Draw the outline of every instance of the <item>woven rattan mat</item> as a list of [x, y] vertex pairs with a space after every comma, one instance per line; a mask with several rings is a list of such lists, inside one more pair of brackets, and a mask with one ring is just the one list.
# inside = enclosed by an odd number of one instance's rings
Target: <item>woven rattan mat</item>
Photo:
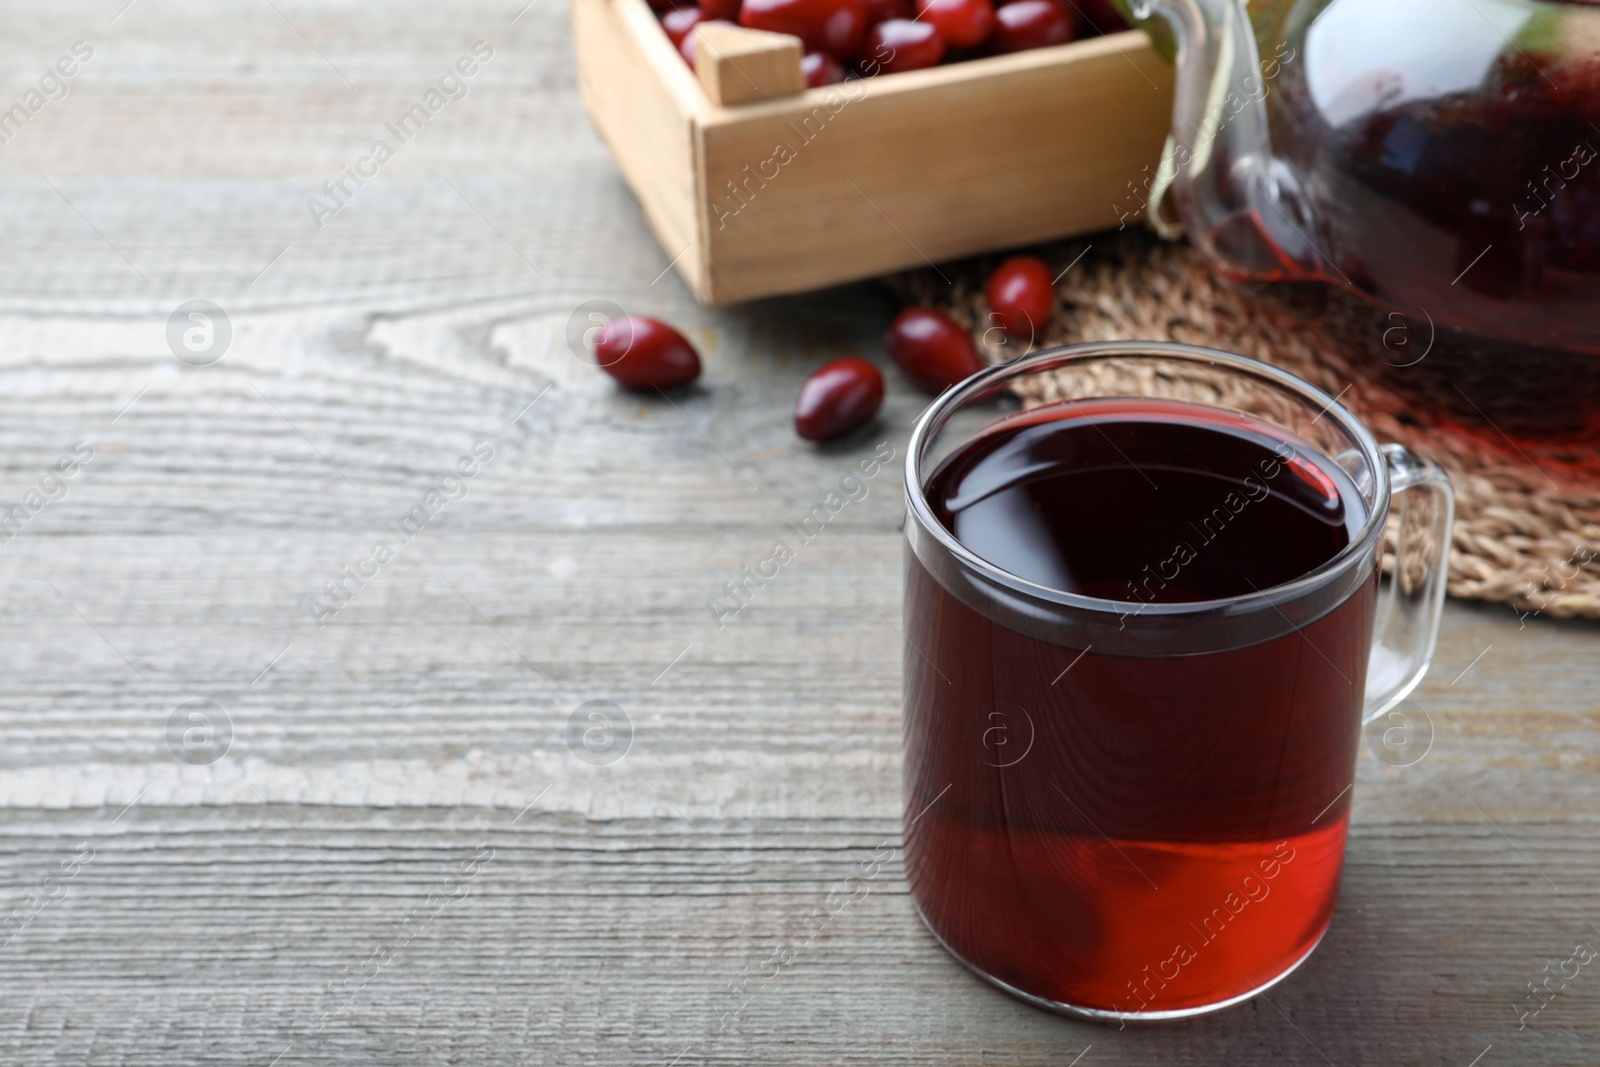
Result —
[[[1592, 367], [1581, 357], [1517, 353], [1454, 345], [1429, 324], [1379, 312], [1316, 287], [1238, 285], [1223, 278], [1187, 243], [1167, 243], [1142, 230], [1131, 229], [1035, 249], [1058, 276], [1058, 313], [1034, 341], [1033, 348], [1112, 339], [1166, 340], [1225, 349], [1282, 367], [1336, 396], [1383, 441], [1396, 441], [1439, 462], [1452, 475], [1458, 498], [1448, 590], [1452, 596], [1511, 604], [1523, 614], [1600, 619], [1600, 363]], [[994, 362], [1015, 356], [1028, 347], [1004, 339], [988, 317], [983, 284], [1000, 257], [986, 257], [890, 277], [886, 282], [903, 302], [943, 309], [971, 328], [981, 350]]]

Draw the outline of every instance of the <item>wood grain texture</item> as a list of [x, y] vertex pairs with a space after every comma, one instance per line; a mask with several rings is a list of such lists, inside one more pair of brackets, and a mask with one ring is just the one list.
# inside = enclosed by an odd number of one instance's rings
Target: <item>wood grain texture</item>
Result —
[[[1270, 997], [1189, 1025], [1118, 1031], [1043, 1015], [978, 983], [936, 946], [912, 911], [897, 860], [774, 977], [760, 978], [768, 956], [880, 842], [899, 846], [899, 471], [888, 468], [746, 608], [719, 630], [706, 603], [882, 441], [900, 450], [923, 400], [895, 379], [878, 424], [831, 448], [801, 446], [787, 423], [796, 386], [823, 359], [854, 353], [876, 359], [890, 304], [865, 286], [716, 313], [699, 308], [671, 272], [578, 100], [566, 8], [522, 3], [206, 6], [140, 0], [121, 14], [91, 4], [9, 4], [0, 49], [0, 100], [17, 99], [73, 40], [94, 40], [95, 58], [0, 151], [0, 501], [18, 501], [80, 441], [95, 454], [0, 550], [0, 899], [5, 913], [62, 888], [0, 948], [0, 1063], [11, 1064], [791, 1063], [1236, 1064], [1588, 1064], [1600, 1039], [1600, 975], [1588, 970], [1522, 1031], [1512, 1006], [1579, 941], [1600, 945], [1600, 714], [1592, 628], [1452, 604], [1433, 673], [1413, 698], [1436, 732], [1426, 759], [1401, 769], [1362, 754], [1342, 907], [1321, 950]], [[673, 404], [621, 394], [566, 349], [567, 317], [593, 297], [672, 319], [702, 348], [706, 378]], [[319, 231], [305, 204], [480, 38], [495, 57]], [[321, 628], [306, 605], [482, 441], [494, 458]], [[191, 298], [221, 304], [234, 330], [225, 358], [205, 368], [174, 360], [164, 335], [171, 310]], [[567, 747], [568, 720], [588, 700], [612, 700], [632, 722], [632, 747], [612, 765], [581, 763]], [[233, 731], [228, 755], [205, 767], [179, 762], [166, 743], [173, 710], [200, 698], [221, 706]]]

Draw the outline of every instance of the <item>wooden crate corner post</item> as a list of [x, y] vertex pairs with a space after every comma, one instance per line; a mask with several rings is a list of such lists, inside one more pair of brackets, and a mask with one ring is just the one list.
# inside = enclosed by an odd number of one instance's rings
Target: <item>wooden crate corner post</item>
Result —
[[806, 88], [801, 66], [801, 41], [795, 36], [733, 26], [703, 23], [694, 27], [695, 41], [694, 50], [696, 75], [710, 101], [719, 106], [745, 103], [798, 93]]

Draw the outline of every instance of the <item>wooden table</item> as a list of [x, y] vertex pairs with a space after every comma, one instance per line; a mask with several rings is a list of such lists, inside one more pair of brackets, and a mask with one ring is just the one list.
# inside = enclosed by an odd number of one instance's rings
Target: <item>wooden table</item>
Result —
[[[1036, 1012], [976, 981], [940, 949], [916, 919], [896, 860], [813, 939], [795, 931], [850, 871], [899, 834], [900, 485], [892, 467], [720, 630], [707, 603], [882, 441], [901, 453], [920, 400], [895, 378], [879, 433], [838, 448], [803, 447], [787, 423], [795, 387], [822, 358], [854, 352], [877, 359], [889, 303], [871, 286], [711, 313], [691, 304], [580, 110], [561, 2], [385, 3], [10, 3], [0, 46], [6, 107], [82, 39], [94, 52], [0, 149], [6, 207], [0, 218], [0, 500], [39, 499], [3, 547], [0, 876], [15, 928], [0, 951], [0, 1063], [179, 1064], [649, 1063], [1594, 1064], [1600, 1039], [1600, 967], [1586, 966], [1534, 1017], [1528, 985], [1564, 968], [1576, 945], [1600, 946], [1600, 766], [1594, 629], [1452, 604], [1433, 672], [1413, 699], [1435, 734], [1425, 759], [1399, 768], [1362, 753], [1341, 909], [1320, 951], [1270, 996], [1190, 1024], [1118, 1031]], [[703, 387], [671, 403], [624, 395], [567, 349], [573, 309], [599, 297], [682, 323], [707, 357]], [[454, 98], [317, 227], [308, 204], [481, 38], [494, 50]], [[167, 320], [190, 299], [220, 305], [232, 335], [217, 361], [175, 359]], [[773, 976], [763, 962], [785, 941], [798, 955]]]

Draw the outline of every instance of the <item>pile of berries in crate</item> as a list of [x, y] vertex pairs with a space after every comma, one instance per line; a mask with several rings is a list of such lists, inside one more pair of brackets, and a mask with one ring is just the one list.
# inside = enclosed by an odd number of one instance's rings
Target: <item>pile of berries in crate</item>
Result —
[[[664, 390], [687, 385], [700, 377], [701, 365], [697, 351], [677, 329], [651, 317], [627, 315], [612, 319], [591, 336], [596, 364], [625, 387], [637, 390]], [[930, 308], [911, 307], [899, 312], [885, 338], [886, 351], [906, 378], [919, 389], [935, 395], [985, 368], [969, 331], [945, 313]], [[830, 361], [811, 374], [801, 386], [794, 413], [795, 430], [802, 439], [819, 442], [840, 436], [872, 420], [886, 395], [883, 375], [873, 363], [853, 356]], [[1043, 260], [1025, 255], [1008, 258], [991, 274], [985, 290], [992, 323], [1011, 337], [1030, 347], [1055, 313], [1054, 280]]]
[[649, 0], [667, 34], [688, 63], [694, 66], [695, 26], [702, 23], [718, 23], [788, 34], [801, 39], [804, 51], [802, 67], [808, 87], [815, 88], [840, 82], [851, 76], [866, 77], [932, 67], [939, 64], [1054, 45], [1128, 28], [1109, 0], [697, 0]]

